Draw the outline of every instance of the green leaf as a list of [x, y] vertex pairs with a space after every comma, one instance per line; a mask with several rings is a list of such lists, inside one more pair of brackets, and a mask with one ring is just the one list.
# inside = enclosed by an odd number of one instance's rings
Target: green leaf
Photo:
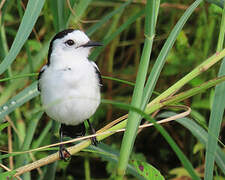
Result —
[[147, 179], [148, 180], [163, 180], [165, 179], [157, 169], [151, 165], [146, 162], [143, 162], [135, 160], [131, 160], [132, 163], [139, 173], [141, 175]]
[[16, 174], [16, 170], [12, 170], [12, 171], [5, 172], [0, 174], [0, 179], [3, 180], [9, 179], [13, 177], [14, 174]]
[[91, 35], [105, 23], [109, 21], [109, 19], [113, 17], [113, 16], [117, 14], [121, 11], [133, 1], [131, 0], [129, 0], [122, 5], [111, 12], [107, 15], [105, 16], [98, 22], [92, 26], [86, 31], [87, 35], [91, 36], [89, 35]]
[[39, 93], [37, 89], [37, 81], [36, 81], [22, 91], [8, 101], [0, 107], [0, 123], [3, 118], [14, 110], [18, 107], [22, 105], [26, 102], [38, 95]]
[[[184, 25], [187, 21], [188, 19], [194, 11], [203, 0], [196, 0], [185, 12], [179, 20], [173, 29], [166, 41], [156, 60], [156, 61], [149, 76], [144, 90], [143, 101], [143, 106], [145, 106], [148, 102], [151, 97], [151, 96], [156, 84], [162, 69], [164, 66], [165, 62], [172, 47], [177, 37], [182, 29]], [[168, 90], [164, 92], [161, 96], [165, 95], [165, 97], [168, 96], [167, 91], [169, 91], [169, 88]]]
[[65, 16], [64, 12], [65, 2], [60, 0], [52, 0], [51, 3], [53, 6], [52, 15], [53, 13], [54, 19], [53, 17], [54, 21], [55, 23], [56, 21], [56, 25], [55, 28], [57, 32], [62, 30], [66, 28], [66, 23]]
[[86, 12], [86, 10], [91, 2], [92, 2], [92, 0], [88, 0], [82, 1], [82, 0], [77, 4], [75, 4], [75, 16], [74, 18], [71, 13], [71, 17], [70, 15], [68, 22], [70, 22], [72, 20], [74, 24], [79, 23], [77, 22], [81, 19], [82, 15]]
[[[191, 163], [190, 162], [180, 149], [179, 147], [167, 132], [161, 125], [156, 123], [156, 121], [149, 116], [149, 115], [137, 108], [133, 106], [126, 104], [108, 100], [106, 100], [105, 99], [101, 101], [102, 103], [111, 104], [121, 108], [122, 109], [129, 109], [136, 112], [142, 116], [144, 118], [150, 122], [154, 124], [155, 128], [159, 131], [166, 140], [170, 146], [176, 154], [179, 159], [183, 165], [187, 170], [193, 179], [199, 180], [200, 179], [196, 173]], [[126, 121], [128, 120], [125, 120], [120, 123], [116, 125], [109, 129], [109, 131], [112, 130], [123, 128], [126, 126]], [[103, 139], [108, 136], [110, 135], [109, 134], [105, 135], [99, 136], [99, 140]]]
[[223, 8], [224, 4], [224, 0], [206, 0], [207, 2], [212, 3], [222, 8]]
[[190, 177], [186, 169], [182, 167], [178, 167], [180, 168], [175, 168], [170, 171], [170, 174], [175, 175], [176, 175], [176, 178], [180, 178], [183, 179], [180, 177], [186, 177], [184, 176], [189, 177]]
[[[87, 150], [96, 151], [98, 156], [102, 158], [102, 159], [107, 161], [115, 165], [115, 168], [117, 163], [118, 163], [119, 151], [106, 144], [102, 143], [101, 143], [97, 146], [89, 146], [87, 149]], [[140, 180], [144, 180], [145, 179], [141, 176], [140, 175], [134, 167], [129, 163], [127, 169], [127, 173], [132, 175], [138, 179]]]
[[204, 145], [201, 143], [197, 142], [194, 146], [193, 150], [193, 154], [197, 154], [198, 152], [203, 150], [204, 149]]
[[[206, 148], [206, 160], [204, 178], [205, 180], [209, 180], [213, 179], [213, 172], [214, 168], [215, 154], [217, 145], [217, 141], [219, 136], [221, 125], [223, 120], [223, 116], [225, 107], [225, 100], [224, 102], [225, 96], [225, 82], [223, 82], [215, 87], [215, 93], [212, 108], [210, 115], [208, 130], [208, 142]], [[219, 36], [217, 46], [217, 52], [221, 51], [223, 49], [224, 45], [225, 29], [224, 30], [225, 22], [225, 0], [222, 15]], [[225, 75], [225, 57], [222, 62], [219, 70], [218, 77]]]
[[[14, 95], [17, 89], [25, 88], [24, 87], [27, 83], [27, 81], [23, 79], [18, 79], [14, 81], [13, 80], [8, 86], [4, 88], [2, 94], [1, 92], [0, 100], [0, 104], [2, 104], [6, 102], [9, 98], [10, 96]], [[36, 72], [41, 66], [46, 55], [47, 55], [49, 42], [42, 44], [42, 48], [36, 56], [32, 57], [33, 63], [33, 67]], [[16, 75], [25, 74], [30, 72], [30, 68], [28, 63], [19, 74], [15, 73], [14, 75]], [[1, 112], [1, 108], [0, 110]]]
[[108, 37], [105, 39], [104, 39], [103, 43], [104, 45], [100, 47], [98, 47], [91, 53], [90, 58], [90, 59], [95, 60], [97, 57], [102, 51], [105, 47], [107, 45], [113, 40], [114, 40], [116, 36], [117, 36], [122, 32], [131, 24], [144, 14], [144, 10], [143, 12], [142, 10], [138, 12], [133, 15], [127, 19], [125, 23], [120, 26], [115, 32], [110, 35], [110, 37]]
[[[224, 102], [225, 96], [225, 82], [222, 83], [216, 86], [215, 90], [215, 94], [212, 108], [211, 115], [210, 113], [209, 127], [208, 132], [209, 130], [208, 138], [208, 142], [206, 150], [206, 164], [205, 179], [212, 179], [213, 175], [213, 171], [214, 165], [215, 155], [217, 143], [217, 141], [219, 134], [221, 125], [223, 118], [224, 111], [225, 107], [225, 100]], [[219, 76], [225, 75], [225, 57], [220, 68]]]
[[27, 5], [26, 10], [21, 23], [19, 27], [18, 31], [12, 45], [8, 54], [4, 59], [0, 65], [0, 74], [2, 74], [11, 64], [13, 62], [20, 51], [22, 47], [28, 38], [38, 18], [45, 1], [46, 0], [29, 0]]
[[10, 125], [9, 122], [5, 122], [7, 123], [0, 124], [0, 131], [2, 131], [2, 130]]
[[[208, 144], [208, 138], [207, 140], [208, 134], [201, 126], [200, 126], [195, 122], [189, 118], [180, 118], [182, 119], [177, 119], [176, 121], [188, 129], [198, 140], [199, 141], [205, 146]], [[217, 148], [213, 147], [216, 149], [215, 155], [215, 159], [217, 164], [220, 168], [224, 175], [225, 175], [225, 154], [222, 149], [217, 146]], [[165, 118], [176, 115], [176, 113], [172, 112], [164, 112], [157, 116], [157, 118]]]
[[[43, 113], [44, 112], [38, 112], [38, 113], [33, 115], [33, 116], [29, 122], [28, 127], [26, 133], [26, 134], [30, 135], [29, 136], [25, 136], [25, 138], [22, 145], [20, 149], [22, 151], [29, 150], [30, 146], [34, 136], [35, 131], [37, 127], [37, 125]], [[16, 165], [21, 166], [21, 164], [24, 164], [24, 162], [29, 162], [28, 156], [25, 154], [23, 155], [22, 155], [17, 158]]]

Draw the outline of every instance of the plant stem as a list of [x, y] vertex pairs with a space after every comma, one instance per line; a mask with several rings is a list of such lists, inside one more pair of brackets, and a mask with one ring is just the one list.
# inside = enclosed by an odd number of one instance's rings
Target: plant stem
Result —
[[[142, 96], [144, 88], [145, 81], [149, 64], [151, 51], [153, 42], [155, 25], [155, 9], [156, 1], [152, 1], [148, 0], [147, 3], [145, 10], [146, 19], [145, 20], [145, 37], [146, 35], [143, 51], [141, 58], [137, 76], [136, 83], [133, 94], [131, 105], [137, 108], [141, 108], [142, 104]], [[122, 179], [125, 174], [126, 169], [128, 162], [130, 154], [132, 150], [136, 135], [137, 129], [140, 123], [141, 117], [141, 115], [134, 111], [129, 111], [127, 127], [123, 138], [121, 147], [119, 160], [118, 167], [117, 171], [118, 179]], [[146, 107], [142, 107], [143, 110]]]
[[186, 84], [191, 80], [203, 72], [204, 72], [208, 69], [213, 65], [223, 58], [225, 55], [225, 49], [223, 49], [223, 50], [219, 52], [214, 54], [214, 55], [210, 57], [197, 67], [180, 80], [168, 89], [165, 91], [163, 93], [148, 104], [147, 107], [151, 106], [156, 103], [160, 102], [161, 100], [166, 98], [170, 96], [172, 94], [176, 92], [182, 87]]
[[90, 169], [90, 167], [89, 158], [87, 157], [84, 158], [84, 162], [85, 176], [85, 180], [91, 180]]
[[150, 105], [146, 108], [145, 113], [150, 114], [161, 108], [166, 106], [167, 105], [175, 104], [176, 103], [180, 102], [184, 100], [208, 89], [216, 85], [225, 81], [225, 76], [223, 76], [206, 82], [198, 86], [186, 91], [176, 95], [168, 98], [163, 101], [163, 100], [157, 103]]
[[[217, 143], [220, 131], [221, 123], [222, 123], [225, 105], [224, 101], [225, 95], [224, 96], [225, 87], [225, 83], [222, 83], [215, 87], [215, 93], [213, 101], [212, 108], [210, 115], [208, 130], [208, 142], [206, 146], [205, 169], [204, 178], [205, 180], [209, 180], [213, 179], [213, 171], [214, 167], [215, 155], [217, 147]], [[217, 52], [221, 51], [223, 47], [225, 32], [224, 25], [225, 27], [225, 0], [222, 14], [222, 18], [220, 27], [220, 31], [217, 46]], [[218, 77], [225, 75], [225, 58], [224, 58], [220, 66]]]

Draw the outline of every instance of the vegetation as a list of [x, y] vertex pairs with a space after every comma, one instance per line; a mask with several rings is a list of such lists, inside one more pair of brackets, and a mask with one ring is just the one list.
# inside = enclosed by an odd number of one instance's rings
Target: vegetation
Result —
[[[6, 179], [10, 177], [27, 180], [32, 179], [44, 180], [63, 179], [158, 179], [181, 179], [185, 178], [194, 179], [216, 180], [225, 178], [225, 134], [224, 112], [225, 106], [225, 51], [224, 47], [225, 21], [225, 0], [166, 1], [154, 0], [85, 0], [51, 0], [47, 1], [41, 0], [18, 1], [2, 0], [0, 4], [0, 109], [0, 179]], [[39, 94], [37, 90], [37, 76], [40, 69], [46, 62], [49, 42], [55, 33], [68, 27], [84, 30], [91, 39], [101, 41], [104, 45], [93, 50], [90, 59], [96, 61], [103, 76], [102, 103], [92, 119], [94, 125], [98, 130], [97, 137], [101, 142], [97, 147], [92, 146], [88, 136], [66, 141], [68, 149], [73, 156], [69, 162], [60, 161], [58, 153], [58, 131], [59, 125], [44, 114], [44, 107], [41, 106]]]

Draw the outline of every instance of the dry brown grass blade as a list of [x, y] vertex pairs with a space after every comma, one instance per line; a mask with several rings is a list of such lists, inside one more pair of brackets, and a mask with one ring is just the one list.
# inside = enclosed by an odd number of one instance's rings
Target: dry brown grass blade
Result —
[[[9, 126], [7, 127], [8, 141], [8, 152], [11, 153], [12, 153], [13, 149], [12, 148], [12, 137], [11, 126]], [[13, 156], [10, 156], [9, 159], [9, 165], [10, 169], [13, 169], [14, 165], [13, 164]]]

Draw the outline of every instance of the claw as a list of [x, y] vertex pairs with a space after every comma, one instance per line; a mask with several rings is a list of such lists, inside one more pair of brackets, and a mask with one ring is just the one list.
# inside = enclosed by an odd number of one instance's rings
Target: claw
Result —
[[[92, 137], [91, 140], [93, 145], [97, 146], [99, 143], [99, 142], [96, 137]], [[87, 121], [89, 125], [90, 129], [91, 127], [92, 134], [95, 134], [96, 133], [95, 130], [91, 124], [88, 118]]]
[[[65, 147], [64, 144], [61, 144], [59, 147], [59, 156], [61, 160], [68, 161], [71, 157], [71, 155]], [[60, 142], [64, 141], [63, 140], [63, 128], [61, 125], [60, 130]]]
[[[86, 134], [85, 133], [85, 128], [84, 124], [79, 125], [75, 126], [68, 125], [62, 124], [61, 123], [60, 132], [59, 130], [60, 138], [60, 142], [63, 142], [63, 139], [64, 135], [68, 136], [72, 138], [75, 138], [77, 135], [77, 133], [74, 133], [74, 130], [78, 130], [79, 131], [76, 131], [82, 135]], [[71, 156], [71, 155], [67, 149], [65, 148], [65, 144], [64, 146], [63, 144], [59, 146], [59, 155], [60, 159], [66, 161], [70, 160]], [[96, 137], [92, 137], [91, 139], [92, 145], [96, 146], [100, 143], [99, 142]], [[95, 134], [95, 130], [91, 124], [89, 120], [90, 119], [87, 119], [90, 129], [91, 127], [92, 134]], [[77, 129], [74, 129], [75, 128]]]
[[60, 159], [65, 161], [65, 162], [69, 160], [70, 160], [71, 156], [71, 155], [68, 150], [63, 146], [65, 145], [60, 145], [59, 154]]
[[100, 143], [99, 142], [96, 137], [92, 137], [91, 139], [92, 145], [96, 146]]

